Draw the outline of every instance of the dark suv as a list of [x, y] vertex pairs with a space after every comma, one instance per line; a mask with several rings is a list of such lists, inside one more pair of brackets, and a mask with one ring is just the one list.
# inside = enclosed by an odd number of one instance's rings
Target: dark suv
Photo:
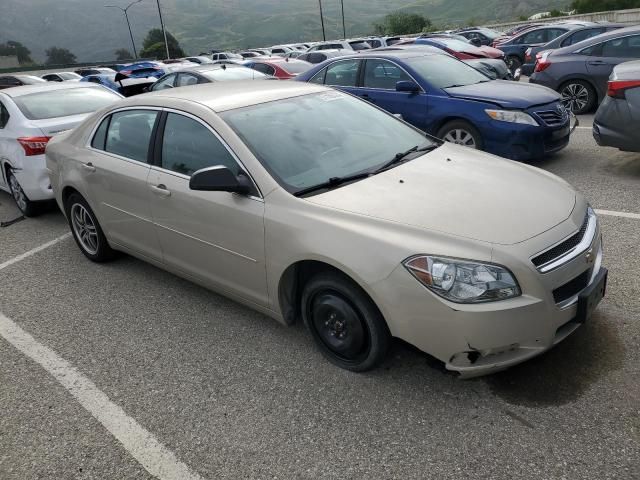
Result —
[[608, 32], [570, 46], [548, 52], [544, 52], [536, 64], [534, 73], [530, 78], [530, 82], [546, 86], [560, 92], [564, 102], [574, 113], [581, 114], [591, 111], [606, 95], [608, 78], [616, 65], [634, 59], [640, 59], [640, 26], [634, 26]]
[[523, 32], [513, 37], [502, 43], [497, 44], [496, 48], [503, 50], [505, 54], [505, 61], [512, 72], [513, 73], [525, 63], [525, 54], [527, 49], [535, 45], [541, 45], [549, 42], [571, 30], [583, 27], [586, 24], [574, 23], [565, 23], [561, 24], [553, 24], [546, 26], [534, 28]]

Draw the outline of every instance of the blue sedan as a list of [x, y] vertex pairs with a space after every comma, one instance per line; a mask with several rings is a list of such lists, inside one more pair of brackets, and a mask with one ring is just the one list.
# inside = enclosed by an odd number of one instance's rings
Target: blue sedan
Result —
[[330, 59], [297, 76], [295, 80], [330, 85], [364, 99], [393, 114], [400, 114], [404, 120], [430, 134], [448, 141], [516, 160], [532, 160], [557, 152], [568, 145], [570, 133], [570, 116], [561, 102], [559, 94], [550, 89], [534, 85], [508, 81], [492, 80], [452, 56], [416, 50], [377, 51]]

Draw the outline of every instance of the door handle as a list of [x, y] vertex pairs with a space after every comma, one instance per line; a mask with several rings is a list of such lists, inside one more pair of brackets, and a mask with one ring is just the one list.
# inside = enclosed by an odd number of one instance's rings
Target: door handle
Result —
[[167, 197], [171, 195], [171, 193], [164, 184], [160, 184], [156, 186], [154, 185], [150, 185], [151, 190], [155, 193], [159, 195]]
[[96, 167], [90, 162], [89, 162], [85, 164], [83, 162], [82, 167], [89, 172], [94, 172], [96, 171]]
[[588, 64], [591, 65], [607, 65], [607, 63], [603, 61], [589, 61]]

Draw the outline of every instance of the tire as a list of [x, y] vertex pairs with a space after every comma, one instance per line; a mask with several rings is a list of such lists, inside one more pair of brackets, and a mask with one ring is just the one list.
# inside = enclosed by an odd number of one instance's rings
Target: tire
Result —
[[517, 56], [514, 55], [510, 55], [506, 57], [505, 62], [511, 73], [514, 75], [517, 69], [521, 67], [523, 63]]
[[483, 148], [483, 140], [479, 131], [470, 123], [464, 120], [454, 120], [449, 122], [448, 122], [439, 129], [436, 136], [441, 139], [448, 142], [457, 144], [480, 150]]
[[40, 203], [29, 200], [12, 171], [9, 168], [7, 178], [11, 194], [18, 208], [25, 217], [32, 217], [38, 215], [40, 212]]
[[560, 87], [559, 92], [566, 107], [570, 109], [575, 115], [588, 113], [594, 108], [597, 101], [595, 89], [587, 82], [582, 80], [572, 80], [565, 83]]
[[362, 372], [375, 368], [384, 360], [390, 345], [391, 335], [383, 317], [368, 295], [355, 283], [343, 275], [332, 272], [325, 272], [314, 275], [304, 286], [301, 301], [301, 308], [304, 322], [319, 350], [332, 363], [344, 369], [356, 372]]
[[94, 213], [86, 201], [81, 195], [75, 193], [70, 195], [65, 204], [65, 211], [73, 237], [81, 251], [88, 259], [99, 263], [109, 261], [116, 257], [116, 251], [111, 248], [98, 222]]

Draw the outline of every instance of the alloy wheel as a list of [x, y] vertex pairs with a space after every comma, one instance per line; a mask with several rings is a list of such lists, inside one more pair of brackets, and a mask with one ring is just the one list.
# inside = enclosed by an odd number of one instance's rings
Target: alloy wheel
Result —
[[98, 236], [94, 220], [91, 215], [84, 206], [76, 202], [71, 208], [71, 221], [75, 235], [84, 250], [91, 255], [96, 255], [98, 250], [99, 244]]
[[589, 91], [584, 85], [578, 84], [569, 84], [563, 88], [561, 94], [561, 100], [567, 108], [568, 108], [573, 112], [580, 111], [585, 108], [589, 101]]
[[12, 195], [19, 209], [24, 213], [27, 209], [27, 204], [28, 200], [17, 179], [13, 173], [9, 173], [9, 184]]
[[453, 129], [446, 133], [443, 138], [444, 141], [456, 144], [465, 146], [471, 148], [477, 148], [476, 142], [472, 134], [466, 130], [460, 129]]

